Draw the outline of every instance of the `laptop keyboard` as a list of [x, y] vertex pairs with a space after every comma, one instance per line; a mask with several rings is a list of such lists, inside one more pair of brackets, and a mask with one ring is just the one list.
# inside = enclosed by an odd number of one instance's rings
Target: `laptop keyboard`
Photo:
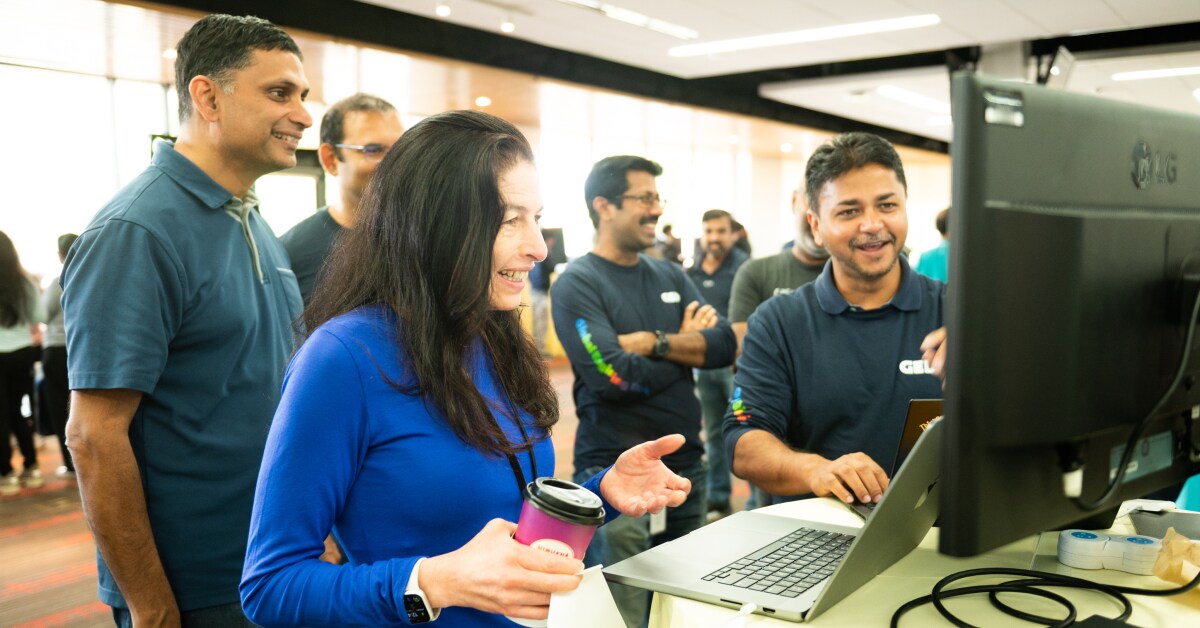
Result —
[[853, 541], [855, 537], [848, 535], [805, 528], [801, 528], [770, 544], [705, 576], [701, 579], [742, 588], [790, 597], [797, 597], [831, 575]]

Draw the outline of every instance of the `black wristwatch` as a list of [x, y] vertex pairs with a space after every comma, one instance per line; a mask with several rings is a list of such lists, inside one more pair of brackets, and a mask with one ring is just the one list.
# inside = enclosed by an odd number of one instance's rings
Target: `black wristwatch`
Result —
[[660, 330], [655, 331], [656, 339], [650, 358], [659, 360], [664, 359], [667, 355], [670, 349], [670, 343], [666, 333]]

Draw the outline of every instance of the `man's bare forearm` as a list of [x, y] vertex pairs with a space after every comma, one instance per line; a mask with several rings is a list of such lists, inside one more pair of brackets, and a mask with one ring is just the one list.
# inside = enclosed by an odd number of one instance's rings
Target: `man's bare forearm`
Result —
[[[700, 332], [686, 332], [678, 334], [667, 334], [669, 345], [669, 350], [665, 357], [666, 360], [697, 368], [703, 368], [707, 346], [707, 341]], [[618, 337], [621, 348], [624, 352], [651, 357], [657, 338], [655, 332], [649, 331], [626, 333]]]
[[736, 475], [775, 495], [797, 495], [813, 492], [810, 481], [811, 472], [816, 467], [828, 461], [820, 455], [794, 450], [767, 431], [755, 429], [743, 434], [736, 442], [732, 471]]
[[740, 356], [742, 349], [743, 341], [746, 334], [748, 323], [744, 322], [735, 322], [731, 323], [731, 327], [735, 334], [737, 341], [737, 350], [736, 355]]
[[670, 349], [664, 359], [695, 368], [704, 368], [707, 345], [706, 337], [701, 333], [694, 331], [678, 334], [667, 334]]
[[101, 555], [117, 583], [134, 619], [135, 625], [178, 625], [179, 611], [159, 556], [151, 529], [140, 475], [128, 436], [128, 427], [140, 401], [140, 394], [133, 391], [77, 391], [72, 395], [71, 415], [68, 427], [68, 444], [74, 459], [84, 513]]

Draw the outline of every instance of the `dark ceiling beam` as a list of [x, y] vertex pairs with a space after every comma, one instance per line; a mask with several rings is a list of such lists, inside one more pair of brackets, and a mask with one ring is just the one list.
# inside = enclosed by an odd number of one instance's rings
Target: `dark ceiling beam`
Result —
[[818, 79], [868, 73], [885, 72], [916, 68], [941, 66], [951, 71], [962, 68], [964, 64], [979, 61], [979, 47], [967, 47], [948, 50], [932, 51], [868, 59], [834, 62], [786, 68], [779, 68], [693, 79], [693, 83], [724, 89], [757, 89], [760, 85], [778, 82]]
[[1187, 46], [1194, 50], [1200, 48], [1200, 22], [1192, 22], [1152, 27], [1032, 40], [1029, 43], [1030, 54], [1036, 57], [1052, 55], [1061, 45], [1074, 54], [1094, 53], [1098, 56], [1108, 51], [1144, 48], [1148, 50], [1159, 48], [1156, 52], [1161, 52], [1161, 48], [1167, 46]]
[[949, 150], [946, 142], [765, 99], [758, 95], [758, 84], [726, 84], [708, 79], [690, 80], [533, 43], [510, 37], [360, 2], [320, 0], [162, 0], [157, 3], [202, 12], [260, 16], [279, 25], [372, 44], [506, 69], [640, 96], [809, 127], [833, 132], [866, 131], [881, 135], [893, 143], [945, 153]]

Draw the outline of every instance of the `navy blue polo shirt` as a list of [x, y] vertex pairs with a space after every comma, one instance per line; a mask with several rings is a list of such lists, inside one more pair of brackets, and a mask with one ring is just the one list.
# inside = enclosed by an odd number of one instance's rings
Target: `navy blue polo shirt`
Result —
[[708, 304], [712, 305], [722, 317], [728, 318], [732, 287], [736, 273], [740, 266], [749, 259], [749, 255], [739, 248], [733, 247], [725, 258], [712, 275], [705, 272], [702, 266], [704, 256], [697, 258], [692, 266], [687, 271], [688, 276], [696, 286]]
[[[928, 333], [944, 325], [944, 284], [914, 272], [901, 256], [902, 279], [898, 292], [886, 306], [868, 311], [849, 304], [837, 290], [830, 260], [816, 281], [766, 301], [751, 315], [734, 379], [734, 390], [723, 427], [730, 461], [739, 438], [751, 429], [764, 429], [792, 447], [833, 459], [852, 452], [863, 452], [887, 470], [896, 452], [910, 399], [942, 397], [941, 384], [923, 362], [920, 344]], [[800, 495], [775, 498], [779, 502], [808, 496]]]
[[[156, 545], [181, 611], [236, 602], [255, 484], [271, 419], [279, 399], [281, 382], [293, 345], [292, 321], [302, 312], [300, 294], [285, 251], [263, 219], [168, 144], [161, 144], [150, 166], [103, 207], [72, 248], [62, 278], [71, 389], [132, 389], [144, 393], [128, 434], [138, 464]], [[112, 606], [127, 606], [102, 560], [99, 569], [100, 600]]]

